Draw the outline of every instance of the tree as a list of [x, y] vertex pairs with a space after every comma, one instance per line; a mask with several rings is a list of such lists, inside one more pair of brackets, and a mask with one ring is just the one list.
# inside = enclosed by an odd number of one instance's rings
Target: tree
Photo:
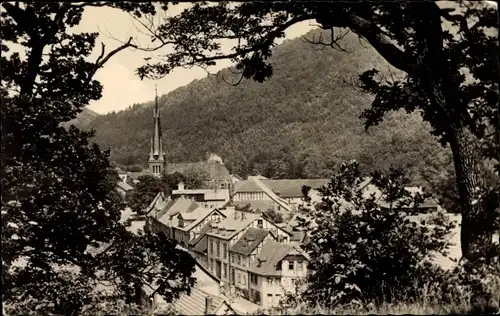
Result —
[[192, 166], [183, 171], [184, 181], [185, 186], [190, 189], [197, 189], [203, 187], [209, 180], [210, 182], [210, 176], [208, 172], [203, 168], [195, 166]]
[[[112, 56], [130, 45], [127, 43], [107, 53], [103, 44], [102, 53], [94, 63], [87, 60], [96, 43], [97, 33], [74, 33], [69, 29], [80, 22], [85, 7], [107, 5], [123, 9], [136, 15], [155, 12], [151, 3], [134, 4], [104, 3], [69, 3], [43, 2], [23, 3], [2, 3], [0, 31], [2, 35], [1, 51], [2, 79], [1, 83], [2, 111], [2, 284], [3, 302], [19, 313], [63, 314], [76, 315], [86, 306], [95, 304], [102, 300], [118, 298], [139, 303], [141, 287], [155, 276], [160, 277], [158, 292], [169, 300], [187, 291], [193, 283], [192, 274], [195, 264], [187, 253], [175, 249], [174, 243], [155, 235], [132, 235], [119, 220], [123, 206], [115, 189], [118, 179], [109, 162], [109, 152], [101, 151], [97, 145], [88, 141], [93, 133], [81, 131], [73, 126], [65, 127], [62, 123], [72, 120], [89, 102], [101, 98], [102, 86], [92, 77]], [[111, 296], [96, 295], [102, 281], [112, 282]], [[99, 255], [93, 255], [91, 249], [107, 245], [113, 246]], [[177, 281], [171, 284], [165, 281]]]
[[[309, 227], [310, 237], [304, 246], [311, 258], [308, 268], [312, 271], [308, 277], [308, 287], [303, 295], [314, 305], [318, 303], [331, 307], [356, 301], [366, 304], [384, 302], [388, 303], [411, 299], [421, 295], [422, 284], [435, 282], [444, 273], [430, 261], [436, 253], [445, 253], [448, 245], [444, 238], [454, 226], [441, 213], [421, 220], [408, 218], [408, 214], [397, 210], [402, 206], [417, 205], [424, 199], [421, 195], [414, 196], [404, 189], [404, 173], [392, 169], [386, 176], [376, 171], [371, 174], [372, 183], [380, 190], [383, 199], [392, 206], [387, 210], [382, 209], [377, 203], [381, 197], [374, 193], [366, 198], [364, 189], [360, 185], [365, 179], [361, 174], [357, 162], [344, 163], [327, 185], [320, 190], [323, 197], [322, 202], [308, 212], [315, 224]], [[308, 223], [303, 219], [301, 225], [308, 227]]]
[[160, 178], [150, 175], [143, 175], [138, 178], [138, 182], [135, 186], [135, 188], [128, 202], [128, 206], [135, 212], [139, 214], [143, 214], [143, 212], [149, 205], [153, 200], [158, 193], [162, 192], [168, 196], [170, 193], [170, 188], [164, 180], [165, 179]]
[[[235, 5], [223, 2], [216, 5], [199, 3], [168, 19], [159, 27], [148, 25], [148, 30], [161, 47], [175, 46], [175, 51], [156, 63], [149, 62], [138, 69], [139, 77], [161, 78], [177, 66], [197, 65], [205, 68], [214, 65], [217, 60], [231, 59], [241, 74], [241, 79], [248, 78], [261, 82], [273, 75], [273, 69], [269, 59], [277, 39], [282, 38], [286, 29], [300, 22], [315, 20], [321, 28], [329, 30], [328, 37], [310, 40], [314, 44], [343, 50], [337, 43], [348, 31], [352, 31], [368, 42], [393, 67], [393, 71], [382, 80], [378, 69], [368, 70], [359, 76], [361, 89], [376, 95], [371, 107], [362, 114], [366, 128], [378, 124], [387, 112], [399, 109], [420, 112], [424, 120], [430, 123], [434, 135], [438, 136], [443, 145], [449, 145], [452, 151], [462, 215], [461, 247], [463, 255], [472, 261], [484, 256], [491, 243], [496, 213], [485, 205], [487, 198], [480, 193], [488, 191], [481, 176], [481, 143], [488, 149], [484, 154], [498, 162], [500, 120], [498, 116], [499, 99], [498, 84], [499, 73], [498, 52], [498, 40], [491, 30], [499, 25], [496, 9], [483, 3], [459, 1], [451, 5], [435, 2], [408, 2], [330, 1], [305, 3], [271, 2], [246, 2]], [[222, 49], [221, 41], [234, 43], [230, 50]]]
[[284, 222], [283, 215], [273, 209], [268, 209], [268, 210], [261, 212], [263, 213], [268, 217], [275, 223], [277, 224], [282, 223]]
[[172, 190], [175, 188], [177, 188], [179, 183], [181, 182], [185, 182], [186, 180], [185, 176], [180, 173], [176, 172], [175, 172], [171, 174], [166, 173], [162, 174], [162, 181], [166, 184], [167, 188], [171, 189]]

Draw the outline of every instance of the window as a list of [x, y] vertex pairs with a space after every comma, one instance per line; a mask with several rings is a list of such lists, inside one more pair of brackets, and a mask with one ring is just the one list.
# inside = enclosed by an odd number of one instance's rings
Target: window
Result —
[[250, 275], [250, 281], [252, 284], [256, 284], [258, 283], [257, 280], [257, 275], [251, 274]]
[[247, 277], [246, 279], [246, 274], [242, 274], [241, 277], [241, 283], [242, 285], [246, 285], [246, 281]]
[[294, 270], [294, 261], [289, 261], [288, 264], [288, 269], [290, 270]]
[[224, 251], [223, 255], [224, 259], [227, 259], [227, 243], [224, 243], [223, 246], [223, 253]]
[[268, 285], [271, 286], [273, 285], [273, 278], [269, 277], [268, 276], [267, 281]]
[[215, 241], [211, 240], [210, 245], [210, 254], [212, 254], [213, 256], [214, 252], [214, 242]]
[[254, 291], [254, 296], [255, 302], [261, 303], [259, 302], [261, 301], [260, 292], [258, 291]]
[[227, 270], [228, 272], [227, 268], [227, 264], [225, 262], [223, 265], [224, 269], [223, 270], [223, 277], [226, 278], [227, 278]]
[[273, 301], [273, 295], [271, 294], [267, 294], [267, 303], [268, 305], [272, 305]]
[[258, 219], [257, 222], [257, 223], [259, 227], [263, 226], [263, 220], [262, 219]]
[[297, 267], [296, 268], [298, 272], [302, 272], [303, 268], [302, 261], [298, 261], [297, 263]]
[[216, 256], [219, 257], [220, 257], [220, 243], [218, 240], [216, 243]]
[[238, 254], [234, 255], [236, 256], [236, 262], [239, 266], [241, 264], [241, 260], [240, 262], [241, 256]]

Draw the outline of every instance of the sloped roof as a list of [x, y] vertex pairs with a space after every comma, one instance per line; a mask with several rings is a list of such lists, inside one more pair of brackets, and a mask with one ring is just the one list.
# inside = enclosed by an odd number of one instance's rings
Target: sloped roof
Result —
[[176, 200], [169, 200], [166, 204], [161, 211], [159, 211], [157, 216], [157, 220], [165, 224], [166, 224], [169, 219], [174, 216], [181, 213], [189, 213], [200, 207], [195, 201], [188, 199], [180, 198]]
[[193, 246], [197, 245], [198, 242], [204, 237], [205, 233], [209, 231], [211, 227], [210, 226], [210, 225], [212, 221], [210, 221], [202, 227], [197, 237], [192, 239], [188, 241], [188, 245]]
[[120, 180], [117, 184], [118, 187], [125, 191], [130, 191], [134, 189], [132, 186], [125, 182], [121, 181]]
[[245, 255], [249, 255], [265, 238], [269, 233], [269, 231], [262, 229], [257, 228], [249, 227], [238, 241], [231, 247], [230, 251], [238, 253]]
[[235, 193], [240, 192], [264, 192], [264, 190], [254, 182], [250, 176], [247, 180], [241, 181], [235, 184]]
[[307, 185], [313, 189], [317, 189], [326, 184], [331, 180], [329, 179], [278, 179], [280, 180], [263, 179], [262, 182], [264, 184], [276, 193], [283, 198], [298, 198], [303, 196], [302, 191], [302, 186]]
[[[245, 212], [244, 215], [245, 218], [242, 217], [243, 212], [238, 212], [239, 215], [237, 219], [234, 218], [234, 215], [226, 218], [220, 223], [212, 223], [210, 231], [206, 234], [216, 235], [215, 236], [226, 239], [231, 238], [240, 231], [250, 225], [253, 221], [261, 216], [260, 214], [250, 213]], [[216, 227], [221, 228], [218, 231]]]
[[199, 238], [193, 249], [195, 251], [201, 253], [207, 253], [208, 247], [208, 241], [207, 237], [204, 233], [199, 235]]
[[277, 270], [277, 264], [293, 249], [293, 245], [281, 243], [269, 240], [264, 243], [260, 253], [257, 255], [257, 259], [252, 263], [248, 269], [248, 271], [256, 274], [268, 276], [277, 276], [281, 275], [281, 271]]
[[[182, 230], [187, 231], [191, 230], [193, 228], [205, 218], [214, 211], [211, 209], [199, 207], [193, 210], [194, 211], [181, 213], [179, 215], [172, 219], [172, 226], [178, 228]], [[178, 223], [179, 217], [180, 215], [184, 220], [189, 222], [188, 224], [183, 227], [178, 227]]]
[[188, 225], [190, 226], [185, 228], [188, 230], [189, 230], [195, 227], [202, 221], [207, 217], [214, 213], [220, 213], [223, 217], [227, 217], [226, 215], [221, 212], [217, 209], [212, 209], [202, 208], [200, 209], [207, 210], [209, 212], [203, 211], [205, 213], [203, 213], [195, 219], [196, 220]]
[[205, 315], [205, 301], [206, 297], [212, 297], [212, 312], [215, 312], [223, 304], [230, 306], [224, 298], [212, 295], [204, 291], [198, 287], [196, 286], [191, 288], [190, 294], [183, 294], [180, 298], [173, 302], [171, 306], [178, 314], [183, 315]]
[[288, 211], [290, 210], [288, 203], [277, 195], [268, 187], [263, 183], [264, 180], [259, 179], [259, 178], [254, 176], [250, 176], [247, 180], [238, 183], [235, 189], [235, 193], [242, 192], [262, 192], [266, 193], [269, 197], [273, 201], [283, 208]]
[[166, 172], [170, 174], [177, 172], [182, 174], [192, 168], [205, 170], [209, 175], [211, 179], [226, 180], [231, 181], [231, 177], [229, 172], [225, 165], [221, 163], [213, 161], [202, 161], [200, 162], [174, 163], [167, 164], [166, 168]]
[[150, 203], [146, 209], [146, 214], [150, 216], [156, 215], [151, 211], [155, 210], [157, 211], [161, 209], [157, 207], [160, 203], [165, 201], [165, 195], [163, 192], [159, 192], [153, 199]]

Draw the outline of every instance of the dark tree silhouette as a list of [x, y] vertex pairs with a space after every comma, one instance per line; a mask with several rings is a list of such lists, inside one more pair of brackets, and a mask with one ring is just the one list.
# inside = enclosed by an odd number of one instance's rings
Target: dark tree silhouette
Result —
[[[367, 128], [379, 123], [387, 112], [403, 108], [409, 112], [418, 111], [432, 127], [432, 133], [440, 138], [441, 144], [449, 144], [452, 150], [462, 215], [461, 245], [463, 255], [473, 261], [487, 254], [486, 248], [490, 247], [498, 216], [485, 202], [490, 191], [481, 175], [481, 144], [488, 148], [487, 157], [498, 160], [499, 99], [498, 84], [499, 73], [498, 54], [498, 38], [493, 28], [498, 27], [498, 15], [495, 8], [482, 2], [457, 1], [450, 6], [439, 2], [415, 2], [329, 1], [325, 2], [247, 2], [236, 4], [220, 3], [216, 5], [198, 3], [157, 27], [149, 26], [148, 30], [160, 47], [174, 47], [175, 51], [156, 63], [149, 62], [137, 70], [140, 77], [162, 77], [178, 66], [198, 65], [204, 67], [213, 66], [217, 60], [228, 59], [234, 61], [243, 78], [249, 78], [261, 82], [273, 75], [273, 69], [269, 61], [276, 39], [283, 38], [285, 29], [302, 21], [315, 20], [322, 29], [332, 29], [330, 40], [314, 39], [315, 44], [341, 49], [336, 42], [345, 33], [335, 36], [337, 28], [344, 28], [357, 34], [368, 42], [397, 70], [398, 76], [381, 80], [377, 68], [360, 75], [360, 87], [376, 96], [372, 107], [362, 114]], [[221, 48], [222, 40], [234, 40], [230, 52]]]
[[311, 235], [304, 246], [312, 258], [308, 267], [313, 272], [308, 275], [308, 287], [302, 295], [313, 305], [320, 303], [325, 306], [334, 306], [338, 304], [346, 304], [358, 300], [364, 304], [407, 300], [422, 295], [423, 284], [443, 278], [443, 271], [430, 260], [437, 253], [445, 253], [448, 245], [444, 238], [454, 226], [442, 213], [419, 220], [410, 218], [403, 212], [397, 211], [401, 205], [416, 206], [423, 200], [423, 196], [414, 196], [404, 189], [404, 174], [397, 170], [392, 170], [386, 175], [379, 172], [372, 172], [372, 183], [383, 195], [383, 199], [392, 206], [387, 210], [381, 209], [377, 202], [381, 197], [375, 194], [368, 196], [360, 184], [366, 179], [361, 176], [357, 161], [352, 161], [341, 166], [329, 183], [320, 190], [323, 197], [322, 202], [308, 211], [314, 222], [301, 219], [298, 224], [307, 227]]
[[[157, 292], [170, 300], [189, 290], [193, 283], [194, 262], [188, 254], [175, 248], [174, 243], [159, 236], [129, 233], [120, 221], [123, 206], [115, 189], [118, 178], [111, 167], [108, 158], [109, 153], [101, 151], [97, 145], [89, 142], [92, 132], [83, 132], [72, 126], [61, 126], [73, 119], [89, 101], [100, 99], [102, 87], [92, 76], [115, 54], [130, 45], [127, 43], [107, 53], [103, 44], [101, 54], [94, 63], [87, 60], [96, 43], [97, 33], [71, 33], [70, 28], [80, 23], [84, 6], [93, 5], [117, 7], [137, 15], [155, 12], [151, 3], [98, 3], [16, 2], [2, 4], [1, 16], [2, 122], [2, 283], [3, 303], [14, 308], [14, 314], [36, 313], [78, 315], [85, 307], [110, 298], [139, 303], [143, 298], [141, 289], [145, 282], [158, 285]], [[109, 295], [96, 295], [103, 281], [111, 282]], [[90, 251], [94, 248], [108, 250], [100, 254]], [[23, 55], [11, 49], [19, 47]]]
[[136, 180], [140, 181], [135, 185], [135, 189], [128, 202], [128, 206], [135, 212], [139, 214], [143, 214], [143, 212], [146, 208], [153, 200], [158, 193], [161, 192], [165, 193], [167, 196], [170, 195], [171, 189], [165, 181], [161, 178], [155, 176], [149, 175], [143, 175]]

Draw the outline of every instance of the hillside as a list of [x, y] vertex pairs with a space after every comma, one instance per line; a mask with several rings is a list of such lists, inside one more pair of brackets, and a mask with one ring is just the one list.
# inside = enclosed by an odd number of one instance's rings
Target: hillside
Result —
[[[173, 162], [204, 159], [208, 152], [214, 152], [222, 156], [230, 169], [243, 176], [257, 173], [279, 178], [327, 176], [332, 168], [349, 159], [357, 159], [366, 170], [377, 168], [402, 167], [408, 169], [414, 183], [421, 183], [440, 174], [444, 166], [449, 166], [451, 162], [449, 155], [428, 132], [429, 127], [421, 121], [419, 114], [393, 113], [380, 125], [365, 132], [363, 124], [359, 117], [363, 109], [370, 106], [371, 96], [362, 93], [354, 85], [358, 75], [365, 70], [376, 67], [382, 70], [388, 70], [388, 64], [370, 47], [353, 35], [344, 38], [344, 45], [351, 53], [340, 52], [330, 49], [319, 50], [302, 39], [289, 40], [277, 47], [273, 58], [274, 77], [262, 84], [246, 80], [236, 87], [224, 82], [221, 77], [210, 76], [192, 83], [161, 97], [161, 109], [164, 143], [169, 161]], [[102, 146], [111, 148], [112, 159], [121, 164], [145, 163], [147, 158], [152, 130], [152, 102], [145, 105], [135, 105], [124, 111], [97, 116], [88, 126], [96, 130], [96, 141]]]
[[83, 108], [82, 112], [79, 113], [76, 118], [66, 123], [65, 125], [70, 125], [72, 124], [79, 128], [87, 128], [91, 123], [99, 114], [92, 110], [88, 108]]

